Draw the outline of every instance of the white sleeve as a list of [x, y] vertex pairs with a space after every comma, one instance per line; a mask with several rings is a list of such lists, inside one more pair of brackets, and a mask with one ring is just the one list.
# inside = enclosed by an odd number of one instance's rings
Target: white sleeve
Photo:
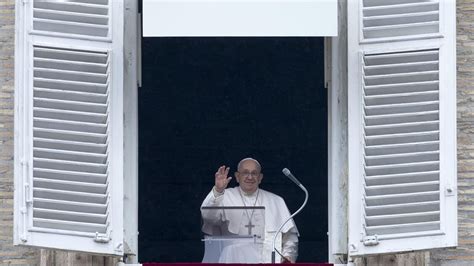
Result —
[[284, 257], [290, 258], [291, 262], [295, 262], [297, 258], [298, 254], [298, 234], [295, 232], [290, 231], [282, 234], [282, 253]]
[[216, 190], [215, 187], [213, 187], [210, 193], [207, 195], [202, 204], [201, 207], [208, 206], [222, 206], [225, 190], [221, 193]]
[[[200, 208], [204, 207], [221, 206], [223, 205], [224, 193], [225, 191], [221, 193], [217, 192], [214, 187], [211, 191], [206, 197], [203, 202]], [[213, 210], [205, 210], [201, 209], [201, 214], [205, 224], [208, 223], [214, 224], [222, 220], [222, 215], [221, 211]]]

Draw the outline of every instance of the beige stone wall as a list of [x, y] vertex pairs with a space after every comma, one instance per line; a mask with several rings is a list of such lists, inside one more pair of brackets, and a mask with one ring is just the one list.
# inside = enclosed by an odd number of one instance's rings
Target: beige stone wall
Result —
[[[459, 221], [459, 246], [455, 249], [442, 250], [429, 253], [425, 252], [384, 256], [368, 258], [358, 261], [360, 265], [473, 265], [474, 257], [474, 0], [457, 0], [457, 39], [458, 95], [458, 163]], [[14, 0], [0, 0], [0, 265], [40, 265], [40, 250], [13, 246], [13, 131], [14, 47]], [[81, 265], [112, 265], [112, 261], [102, 257], [72, 253], [42, 251], [42, 259], [43, 265], [59, 265], [63, 263]]]
[[458, 248], [447, 250], [442, 250], [431, 253], [431, 265], [474, 265], [474, 0], [457, 0], [457, 118], [458, 162], [458, 233], [459, 237]]
[[34, 249], [14, 247], [13, 244], [13, 145], [13, 138], [14, 74], [14, 22], [15, 18], [14, 9], [14, 0], [0, 0], [0, 265], [13, 265], [38, 264], [39, 260], [39, 251]]

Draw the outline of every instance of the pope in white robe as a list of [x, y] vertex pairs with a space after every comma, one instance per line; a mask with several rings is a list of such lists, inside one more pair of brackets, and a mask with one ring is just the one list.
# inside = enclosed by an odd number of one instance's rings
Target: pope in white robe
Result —
[[[215, 174], [215, 185], [202, 203], [202, 207], [229, 207], [236, 206], [257, 207], [250, 210], [226, 211], [218, 210], [214, 211], [208, 210], [202, 210], [203, 224], [203, 233], [213, 235], [217, 223], [223, 223], [230, 234], [247, 236], [257, 232], [263, 232], [263, 245], [258, 246], [248, 242], [236, 242], [222, 248], [219, 254], [211, 249], [206, 250], [203, 262], [236, 263], [271, 263], [271, 252], [273, 248], [272, 244], [275, 233], [284, 222], [290, 217], [290, 213], [283, 199], [277, 195], [259, 188], [263, 176], [259, 162], [251, 158], [244, 158], [238, 165], [238, 171], [234, 174], [240, 186], [232, 188], [226, 188], [232, 178], [228, 176], [229, 168], [222, 165]], [[280, 261], [295, 262], [298, 254], [298, 231], [292, 219], [281, 229], [282, 233], [278, 235], [275, 247], [281, 252], [284, 258]], [[259, 227], [264, 221], [264, 229]], [[264, 213], [259, 207], [265, 207]]]

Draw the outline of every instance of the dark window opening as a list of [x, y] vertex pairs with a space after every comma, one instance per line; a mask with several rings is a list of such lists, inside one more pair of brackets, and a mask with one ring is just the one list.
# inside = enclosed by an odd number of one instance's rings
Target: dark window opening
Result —
[[[230, 165], [232, 176], [240, 159], [250, 156], [260, 161], [263, 167], [264, 179], [261, 187], [283, 197], [292, 213], [303, 203], [304, 193], [280, 172], [286, 166], [303, 182], [310, 192], [310, 198], [307, 206], [295, 220], [301, 235], [299, 247], [299, 262], [324, 262], [328, 260], [327, 157], [327, 92], [324, 86], [324, 59], [323, 38], [143, 38], [142, 43], [143, 65], [143, 87], [139, 89], [139, 255], [140, 262], [200, 262], [204, 251], [201, 239], [199, 208], [204, 198], [213, 186], [215, 170], [222, 164]], [[229, 186], [237, 185], [234, 179]]]

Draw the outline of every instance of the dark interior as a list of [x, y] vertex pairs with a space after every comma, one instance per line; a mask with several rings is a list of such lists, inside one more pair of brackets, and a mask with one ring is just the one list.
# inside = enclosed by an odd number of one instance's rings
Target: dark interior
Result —
[[[264, 178], [262, 188], [278, 194], [284, 198], [292, 213], [303, 203], [304, 193], [280, 172], [286, 166], [300, 179], [310, 192], [310, 198], [307, 206], [301, 214], [295, 218], [300, 234], [299, 262], [327, 262], [328, 245], [327, 238], [327, 196], [327, 92], [324, 86], [324, 59], [323, 38], [142, 38], [142, 63], [143, 86], [139, 91], [139, 262], [200, 262], [203, 254], [200, 226], [200, 206], [204, 198], [213, 186], [215, 170], [222, 164], [229, 165], [233, 174], [240, 159], [250, 156], [260, 161], [263, 167]], [[237, 185], [234, 179], [230, 186]]]

